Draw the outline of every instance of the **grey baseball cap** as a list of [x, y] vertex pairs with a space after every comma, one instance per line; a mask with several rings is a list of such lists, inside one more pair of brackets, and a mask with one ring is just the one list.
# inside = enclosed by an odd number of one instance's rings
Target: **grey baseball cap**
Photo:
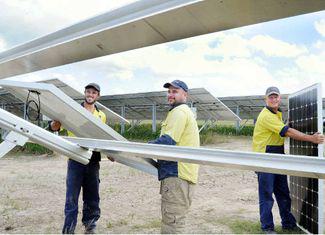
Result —
[[273, 94], [281, 95], [280, 94], [280, 92], [278, 88], [276, 87], [269, 87], [269, 89], [268, 87], [265, 93], [265, 94], [267, 97]]
[[186, 92], [188, 92], [188, 87], [185, 82], [184, 82], [180, 80], [175, 80], [169, 83], [165, 83], [163, 87], [166, 88], [170, 88], [168, 87], [172, 86], [176, 88], [181, 88]]
[[92, 88], [93, 88], [99, 92], [100, 92], [100, 86], [98, 84], [94, 83], [89, 83], [86, 87], [85, 85], [85, 89]]

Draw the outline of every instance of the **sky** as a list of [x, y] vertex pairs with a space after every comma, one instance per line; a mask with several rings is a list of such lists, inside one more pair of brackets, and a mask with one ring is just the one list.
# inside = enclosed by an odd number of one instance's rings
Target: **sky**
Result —
[[[18, 76], [9, 78], [13, 80], [34, 81], [58, 78], [79, 91], [83, 91], [84, 86], [92, 81], [99, 84], [102, 90], [101, 95], [119, 94], [158, 91], [164, 90], [163, 83], [178, 79], [185, 81], [190, 88], [204, 87], [216, 97], [247, 95], [262, 95], [268, 86], [278, 86], [282, 93], [292, 93], [316, 83], [322, 83], [323, 97], [325, 97], [325, 11], [303, 15], [234, 29], [125, 52]], [[133, 2], [135, 0], [121, 0], [115, 1], [93, 0], [0, 0], [0, 52], [11, 48], [83, 20]]]

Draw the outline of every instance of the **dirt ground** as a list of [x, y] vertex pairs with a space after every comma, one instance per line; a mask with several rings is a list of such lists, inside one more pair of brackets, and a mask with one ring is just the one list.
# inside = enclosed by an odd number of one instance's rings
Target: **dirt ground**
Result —
[[[60, 233], [64, 218], [63, 212], [65, 197], [66, 158], [62, 156], [44, 156], [9, 156], [0, 160], [0, 233]], [[113, 163], [107, 160], [102, 160], [100, 173], [101, 177], [101, 217], [98, 223], [98, 233], [160, 233], [160, 205], [159, 184], [157, 179], [151, 176], [117, 163]], [[199, 182], [190, 212], [188, 216], [188, 222], [187, 233], [232, 233], [230, 229], [223, 221], [233, 218], [237, 218], [258, 221], [258, 202], [256, 176], [253, 172], [205, 166], [201, 166]], [[224, 137], [209, 147], [249, 151], [251, 146], [251, 138], [241, 137], [228, 138]], [[82, 233], [83, 229], [81, 225], [81, 213], [79, 212], [78, 223], [76, 232]], [[279, 225], [279, 217], [276, 206], [274, 211], [275, 221]], [[83, 205], [80, 200], [78, 205]]]

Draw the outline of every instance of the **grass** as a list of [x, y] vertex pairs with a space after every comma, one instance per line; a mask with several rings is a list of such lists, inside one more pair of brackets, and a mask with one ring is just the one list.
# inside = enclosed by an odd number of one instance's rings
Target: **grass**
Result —
[[52, 151], [48, 149], [47, 148], [35, 143], [27, 143], [23, 146], [19, 146], [15, 147], [13, 151], [17, 153], [20, 152], [24, 153], [25, 154], [38, 154], [36, 155], [45, 154], [53, 154], [53, 151]]
[[[260, 223], [255, 221], [247, 220], [239, 218], [223, 218], [219, 220], [216, 223], [224, 225], [230, 228], [233, 234], [263, 234], [263, 232], [260, 227]], [[288, 230], [282, 230], [281, 226], [276, 226], [275, 229], [276, 233], [281, 234], [303, 234], [305, 233], [301, 230], [290, 231]]]
[[[212, 143], [215, 135], [236, 136], [252, 136], [254, 127], [252, 126], [245, 126], [238, 132], [235, 127], [230, 125], [215, 125], [201, 131], [200, 134], [201, 144], [205, 144]], [[145, 124], [138, 125], [132, 128], [129, 124], [125, 126], [125, 133], [122, 135], [126, 138], [130, 140], [137, 141], [147, 142], [147, 141], [155, 139], [159, 137], [161, 129], [161, 125], [157, 125], [157, 131], [152, 133], [152, 127], [150, 123], [143, 123]], [[113, 127], [115, 131], [120, 132], [120, 125], [116, 123]], [[199, 123], [199, 129], [201, 126]]]
[[134, 225], [133, 228], [133, 229], [137, 230], [152, 229], [156, 228], [160, 228], [161, 224], [161, 220], [159, 219], [155, 219], [153, 220], [146, 222], [148, 223], [138, 225]]

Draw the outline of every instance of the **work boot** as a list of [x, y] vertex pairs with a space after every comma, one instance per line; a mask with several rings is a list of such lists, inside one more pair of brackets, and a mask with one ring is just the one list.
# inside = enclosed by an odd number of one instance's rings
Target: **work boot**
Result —
[[268, 230], [263, 230], [263, 233], [266, 234], [278, 234], [274, 231], [276, 230], [270, 229], [266, 229]]
[[85, 227], [84, 235], [85, 234], [96, 234], [96, 227]]

